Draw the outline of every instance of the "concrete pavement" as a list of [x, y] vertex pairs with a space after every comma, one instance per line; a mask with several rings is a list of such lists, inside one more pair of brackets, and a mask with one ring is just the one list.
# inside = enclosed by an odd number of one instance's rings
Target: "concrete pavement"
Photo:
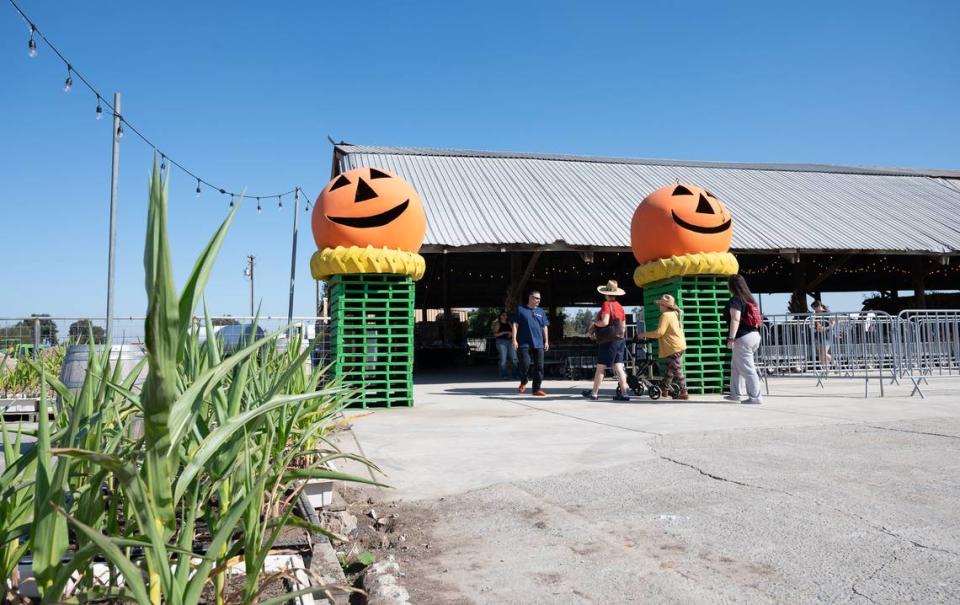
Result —
[[429, 517], [433, 556], [407, 562], [407, 585], [417, 602], [535, 603], [744, 602], [959, 602], [960, 594], [960, 380], [932, 381], [925, 399], [909, 398], [910, 387], [892, 385], [884, 397], [862, 398], [863, 382], [833, 379], [821, 390], [809, 379], [775, 380], [763, 406], [740, 405], [702, 396], [691, 402], [591, 402], [577, 398], [586, 383], [547, 382], [548, 398], [516, 395], [514, 383], [481, 381], [447, 384], [444, 377], [425, 377], [417, 384], [415, 409], [381, 411], [356, 419], [352, 427], [366, 454], [386, 470], [391, 496]]

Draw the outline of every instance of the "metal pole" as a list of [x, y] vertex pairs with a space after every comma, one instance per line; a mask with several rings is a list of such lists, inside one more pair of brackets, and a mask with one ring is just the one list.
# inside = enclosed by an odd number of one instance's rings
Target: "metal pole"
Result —
[[[298, 227], [300, 192], [300, 188], [296, 187], [294, 195], [294, 202], [292, 244], [290, 282], [288, 310], [288, 325], [292, 323], [294, 304], [295, 280], [297, 250], [298, 238]], [[291, 339], [293, 335], [293, 326], [288, 327], [288, 334]]]
[[121, 123], [121, 97], [120, 93], [115, 93], [113, 103], [114, 111], [113, 115], [112, 144], [112, 167], [110, 203], [108, 261], [107, 301], [106, 318], [107, 345], [110, 343], [112, 332], [113, 308], [113, 299], [115, 276], [115, 261], [117, 206], [119, 163], [119, 148], [120, 138], [118, 134]]
[[255, 313], [254, 282], [254, 277], [255, 255], [248, 255], [248, 272], [250, 280], [250, 315], [252, 319]]

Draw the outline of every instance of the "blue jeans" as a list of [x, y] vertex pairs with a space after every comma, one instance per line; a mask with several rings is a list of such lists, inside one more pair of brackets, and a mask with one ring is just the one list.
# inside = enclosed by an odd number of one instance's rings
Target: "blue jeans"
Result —
[[500, 378], [508, 378], [510, 375], [509, 368], [507, 364], [508, 355], [513, 368], [513, 374], [516, 376], [518, 364], [517, 353], [513, 348], [511, 339], [496, 339], [496, 346], [499, 357], [498, 361]]

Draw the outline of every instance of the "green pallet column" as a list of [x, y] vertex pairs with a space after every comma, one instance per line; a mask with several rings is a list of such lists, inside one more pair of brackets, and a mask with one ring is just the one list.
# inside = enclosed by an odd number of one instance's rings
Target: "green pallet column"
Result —
[[[643, 287], [645, 325], [647, 330], [655, 329], [659, 320], [659, 310], [654, 301], [666, 293], [673, 296], [682, 312], [681, 319], [687, 343], [687, 348], [681, 360], [689, 392], [693, 394], [717, 394], [726, 392], [730, 376], [730, 350], [726, 348], [726, 332], [727, 328], [726, 305], [730, 297], [728, 286], [728, 276], [714, 275], [689, 275], [652, 282]], [[654, 343], [654, 355], [658, 354], [658, 345]]]
[[414, 282], [409, 275], [362, 273], [333, 275], [328, 281], [330, 304], [330, 344], [332, 376], [353, 390], [351, 407], [409, 407], [413, 405]]

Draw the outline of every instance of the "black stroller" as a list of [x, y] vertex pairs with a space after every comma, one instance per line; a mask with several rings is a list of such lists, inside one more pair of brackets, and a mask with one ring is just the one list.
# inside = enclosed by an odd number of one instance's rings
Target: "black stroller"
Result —
[[[656, 366], [656, 360], [653, 356], [650, 345], [651, 341], [647, 339], [635, 339], [626, 343], [626, 352], [627, 362], [625, 366], [628, 387], [636, 395], [641, 395], [645, 392], [653, 400], [659, 400], [664, 393], [665, 388], [661, 380], [654, 381], [649, 378], [650, 368]], [[675, 381], [671, 386], [671, 395], [679, 394], [681, 388]], [[616, 393], [622, 394], [619, 385]]]

